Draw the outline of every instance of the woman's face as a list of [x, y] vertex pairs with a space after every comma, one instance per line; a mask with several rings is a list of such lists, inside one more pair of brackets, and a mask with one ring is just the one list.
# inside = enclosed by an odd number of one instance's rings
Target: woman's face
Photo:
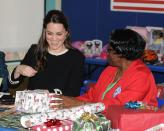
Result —
[[119, 66], [120, 64], [120, 59], [121, 61], [120, 55], [115, 52], [112, 48], [112, 47], [109, 46], [107, 50], [108, 57], [109, 65], [114, 66]]
[[49, 50], [54, 51], [58, 51], [62, 50], [64, 46], [64, 42], [66, 38], [68, 33], [65, 29], [63, 25], [64, 24], [54, 23], [49, 23], [48, 25], [47, 23], [46, 34], [46, 39], [48, 43], [49, 47]]

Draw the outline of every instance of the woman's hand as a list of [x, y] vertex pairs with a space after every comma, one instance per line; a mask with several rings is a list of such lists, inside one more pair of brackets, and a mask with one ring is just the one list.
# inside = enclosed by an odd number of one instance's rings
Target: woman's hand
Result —
[[25, 76], [30, 77], [34, 76], [37, 72], [36, 70], [29, 66], [25, 65], [18, 65], [16, 68], [14, 75], [14, 77], [15, 79], [19, 77], [21, 75]]
[[51, 101], [51, 106], [49, 107], [56, 109], [71, 108], [71, 107], [80, 106], [85, 104], [89, 102], [87, 102], [78, 100], [77, 98], [68, 96], [60, 95], [54, 95], [54, 100]]

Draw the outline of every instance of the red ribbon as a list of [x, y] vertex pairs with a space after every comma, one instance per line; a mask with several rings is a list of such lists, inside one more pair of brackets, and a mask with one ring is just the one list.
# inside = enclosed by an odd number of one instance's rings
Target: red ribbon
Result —
[[55, 126], [57, 126], [58, 127], [62, 125], [62, 122], [61, 124], [60, 120], [55, 119], [51, 119], [46, 122], [43, 123], [48, 127]]

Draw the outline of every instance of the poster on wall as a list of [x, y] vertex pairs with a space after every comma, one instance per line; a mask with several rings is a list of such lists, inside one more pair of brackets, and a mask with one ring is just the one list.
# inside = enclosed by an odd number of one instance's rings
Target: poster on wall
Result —
[[134, 12], [142, 12], [146, 13], [144, 12], [153, 13], [164, 13], [164, 0], [134, 0], [136, 1], [132, 0], [111, 0], [111, 11], [119, 11]]

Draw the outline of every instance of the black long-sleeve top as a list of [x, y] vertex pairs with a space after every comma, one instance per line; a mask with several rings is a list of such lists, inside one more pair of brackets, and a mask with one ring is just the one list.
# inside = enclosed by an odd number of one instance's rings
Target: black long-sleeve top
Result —
[[[70, 96], [76, 96], [80, 95], [80, 89], [82, 85], [84, 73], [84, 60], [85, 58], [83, 54], [79, 51], [75, 49], [69, 49], [67, 52], [61, 55], [56, 56], [48, 53], [46, 55], [47, 62], [46, 65], [43, 70], [39, 70], [37, 74], [34, 76], [29, 78], [28, 89], [32, 90], [37, 89], [47, 89], [51, 92], [53, 92], [53, 89], [57, 88], [61, 90], [63, 94], [63, 95]], [[34, 55], [34, 51], [36, 47], [36, 45], [32, 45], [25, 56], [21, 63], [21, 64], [28, 65], [34, 68], [36, 65], [36, 60]], [[18, 80], [22, 81], [22, 76], [17, 79], [14, 79], [13, 74], [15, 73], [13, 72], [11, 76], [11, 80], [16, 81], [14, 80]]]

